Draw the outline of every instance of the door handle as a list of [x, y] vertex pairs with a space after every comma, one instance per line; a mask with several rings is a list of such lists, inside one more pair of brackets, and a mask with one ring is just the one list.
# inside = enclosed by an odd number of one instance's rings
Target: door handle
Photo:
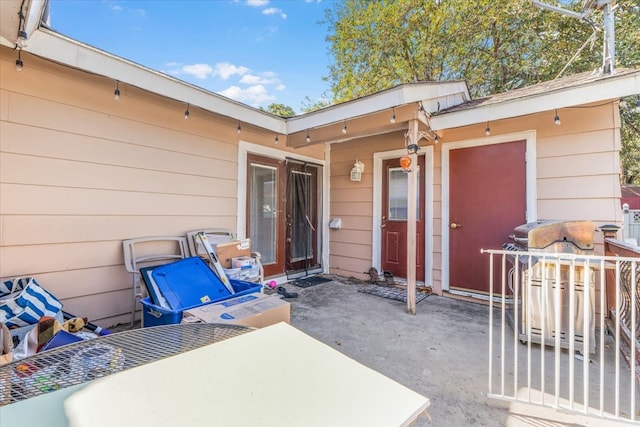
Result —
[[455, 229], [463, 227], [461, 226], [463, 225], [459, 224], [453, 222], [453, 223], [450, 224], [450, 228]]
[[381, 228], [386, 228], [386, 224], [382, 223], [384, 224], [381, 224]]

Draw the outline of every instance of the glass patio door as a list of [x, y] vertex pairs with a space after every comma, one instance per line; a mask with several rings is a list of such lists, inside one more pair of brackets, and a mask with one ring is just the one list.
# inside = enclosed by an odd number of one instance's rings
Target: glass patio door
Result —
[[282, 274], [284, 270], [285, 248], [284, 240], [285, 228], [284, 202], [285, 198], [284, 161], [250, 154], [246, 157], [248, 161], [247, 198], [247, 234], [251, 240], [252, 251], [259, 252], [264, 269], [265, 276]]

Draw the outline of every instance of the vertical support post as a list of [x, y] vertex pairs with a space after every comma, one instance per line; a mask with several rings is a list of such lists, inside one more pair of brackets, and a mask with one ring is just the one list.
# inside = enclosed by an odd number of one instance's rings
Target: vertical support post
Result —
[[[407, 312], [411, 314], [416, 314], [416, 234], [417, 228], [416, 219], [417, 221], [416, 213], [417, 203], [416, 196], [418, 169], [417, 154], [410, 154], [412, 166], [407, 178], [407, 261]], [[417, 143], [418, 139], [418, 120], [411, 120], [409, 123], [409, 135], [413, 144]]]

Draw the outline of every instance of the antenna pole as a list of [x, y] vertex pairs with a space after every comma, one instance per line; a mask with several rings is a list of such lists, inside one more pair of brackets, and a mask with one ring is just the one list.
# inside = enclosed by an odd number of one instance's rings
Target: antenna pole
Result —
[[531, 2], [533, 6], [562, 14], [568, 16], [581, 20], [583, 20], [586, 15], [579, 13], [569, 10], [556, 6], [551, 5], [543, 2], [535, 0]]
[[590, 9], [603, 8], [603, 30], [604, 35], [603, 50], [603, 61], [601, 71], [602, 74], [614, 75], [615, 53], [615, 41], [614, 8], [611, 4], [616, 2], [612, 0], [596, 0], [585, 2], [583, 0], [583, 9], [581, 14], [561, 7], [551, 5], [540, 1], [532, 0], [531, 4], [536, 7], [552, 11], [584, 21], [589, 22], [595, 30], [595, 26], [585, 18], [590, 14]]
[[611, 75], [614, 74], [615, 58], [615, 37], [614, 14], [614, 7], [612, 7], [611, 2], [607, 1], [604, 5], [603, 12], [604, 41], [602, 73]]

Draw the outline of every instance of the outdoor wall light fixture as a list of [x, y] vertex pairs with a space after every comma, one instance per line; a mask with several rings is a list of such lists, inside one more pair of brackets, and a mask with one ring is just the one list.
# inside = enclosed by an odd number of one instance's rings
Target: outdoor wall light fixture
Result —
[[560, 125], [561, 123], [561, 121], [558, 114], [557, 109], [555, 111], [554, 123], [557, 125]]
[[309, 132], [307, 132], [306, 139], [306, 141], [308, 144], [311, 140]]
[[185, 120], [189, 119], [190, 115], [190, 110], [189, 112], [190, 104], [187, 104], [186, 110], [185, 110], [184, 114], [184, 118]]
[[279, 142], [279, 137], [277, 133], [276, 133], [274, 141], [275, 141], [275, 144], [278, 144]]
[[393, 112], [390, 120], [390, 123], [394, 124], [396, 121], [395, 107], [392, 107]]
[[360, 182], [362, 177], [362, 174], [364, 170], [364, 165], [361, 161], [357, 160], [356, 160], [350, 173], [350, 181], [355, 182]]
[[242, 129], [241, 126], [240, 122], [239, 124], [238, 122], [237, 129], [237, 133], [240, 134]]
[[115, 100], [119, 100], [120, 94], [119, 85], [119, 81], [116, 81], [116, 87], [114, 91], [114, 98]]
[[346, 119], [344, 122], [344, 125], [342, 129], [342, 133], [345, 134], [347, 133], [347, 128]]
[[489, 125], [489, 123], [488, 121], [485, 129], [485, 136], [490, 136], [491, 133]]
[[21, 49], [18, 49], [18, 58], [16, 59], [15, 66], [16, 71], [21, 72], [23, 69], [23, 62], [21, 59]]
[[437, 133], [435, 133], [434, 140], [434, 144], [438, 144], [439, 142], [439, 137]]

